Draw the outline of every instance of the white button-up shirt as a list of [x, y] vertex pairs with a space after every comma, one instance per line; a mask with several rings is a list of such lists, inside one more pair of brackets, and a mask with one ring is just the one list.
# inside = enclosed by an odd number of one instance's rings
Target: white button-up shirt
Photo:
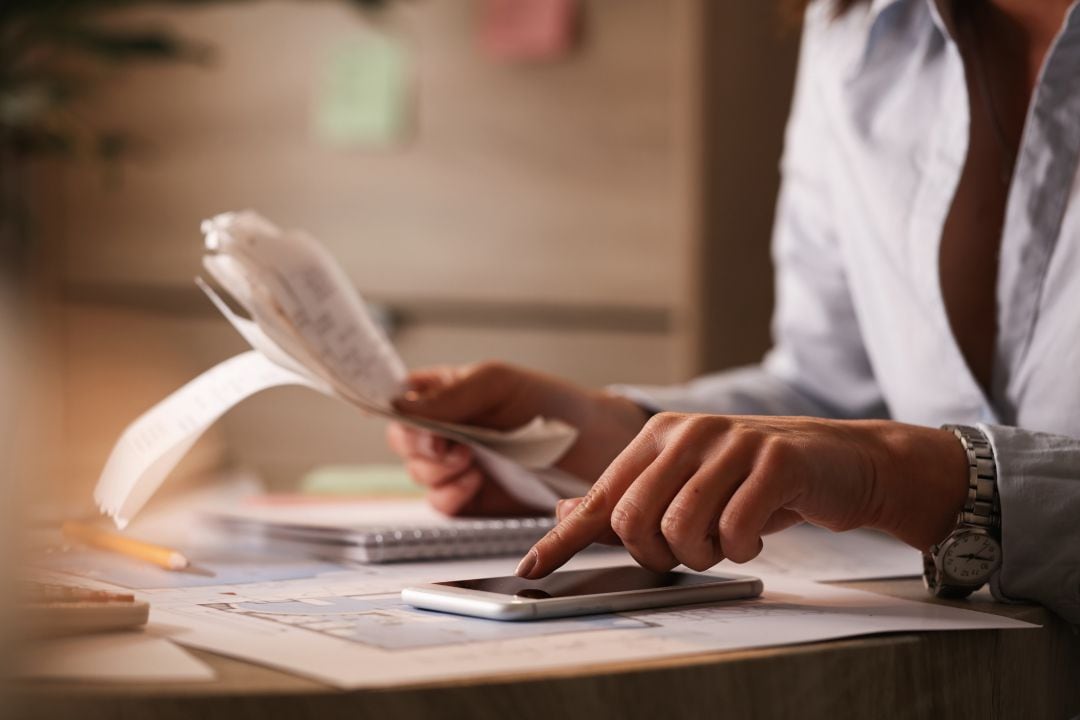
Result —
[[986, 395], [970, 371], [951, 332], [939, 283], [938, 258], [941, 235], [967, 155], [969, 107], [964, 68], [943, 3], [927, 0], [877, 0], [834, 20], [828, 3], [817, 3], [807, 13], [797, 86], [782, 165], [783, 181], [773, 238], [777, 285], [773, 348], [760, 366], [713, 375], [679, 387], [634, 389], [639, 398], [659, 408], [691, 412], [809, 415], [842, 418], [885, 417], [916, 424], [981, 423], [997, 455], [1002, 515], [1003, 566], [991, 586], [999, 597], [1038, 600], [1073, 622], [1080, 622], [1080, 89], [1080, 13], [1075, 2], [1045, 60], [1029, 109], [1007, 204], [997, 285], [998, 331], [991, 392]]

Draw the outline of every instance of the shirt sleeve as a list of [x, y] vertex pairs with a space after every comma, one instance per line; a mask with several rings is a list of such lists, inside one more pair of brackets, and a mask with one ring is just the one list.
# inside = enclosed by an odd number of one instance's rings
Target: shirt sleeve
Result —
[[1027, 600], [1041, 603], [1072, 623], [1080, 625], [1080, 439], [1007, 427], [981, 425], [994, 450], [997, 467], [1002, 525], [1001, 531], [1003, 565], [991, 580], [991, 591], [1000, 600]]
[[823, 80], [830, 74], [827, 36], [830, 25], [828, 3], [814, 3], [806, 15], [795, 92], [785, 138], [785, 148], [781, 168], [782, 181], [774, 226], [772, 250], [776, 274], [776, 295], [772, 329], [774, 345], [761, 364], [703, 377], [684, 385], [669, 387], [618, 387], [614, 389], [653, 409], [704, 413], [794, 415], [846, 418], [886, 416], [885, 406], [864, 347], [848, 284], [841, 250], [834, 231], [828, 172], [834, 160]]

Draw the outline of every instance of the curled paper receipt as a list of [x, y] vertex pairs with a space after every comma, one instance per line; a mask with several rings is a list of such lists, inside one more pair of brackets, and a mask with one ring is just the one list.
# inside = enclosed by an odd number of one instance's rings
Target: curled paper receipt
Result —
[[253, 349], [216, 365], [157, 404], [125, 429], [112, 451], [94, 493], [98, 507], [123, 527], [134, 517], [207, 428], [238, 403], [265, 389], [297, 384], [349, 403], [363, 411], [425, 429], [470, 446], [483, 467], [515, 497], [537, 508], [552, 508], [559, 498], [584, 493], [587, 484], [553, 467], [576, 439], [576, 429], [560, 421], [537, 418], [517, 430], [502, 432], [402, 416], [390, 404], [405, 389], [406, 367], [335, 260], [316, 240], [301, 232], [285, 232], [251, 211], [221, 214], [202, 224], [207, 248], [203, 266], [247, 316], [236, 311], [202, 279], [195, 281]]

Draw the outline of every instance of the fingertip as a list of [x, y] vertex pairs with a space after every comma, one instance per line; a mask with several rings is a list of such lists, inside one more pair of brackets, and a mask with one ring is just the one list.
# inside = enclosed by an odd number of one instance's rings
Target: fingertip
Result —
[[445, 454], [445, 462], [452, 467], [463, 467], [469, 463], [472, 459], [472, 450], [468, 446], [455, 442], [451, 442]]
[[412, 450], [418, 455], [429, 460], [439, 462], [443, 461], [448, 450], [448, 443], [446, 439], [427, 431], [416, 431], [414, 430], [410, 436]]
[[580, 516], [580, 512], [559, 522], [539, 541], [534, 546], [532, 550], [536, 555], [536, 561], [527, 577], [534, 579], [546, 576], [559, 568], [579, 552], [587, 547], [604, 535], [603, 528], [594, 528], [577, 520]]
[[429, 503], [437, 510], [445, 515], [456, 516], [464, 513], [479, 491], [483, 481], [482, 477], [477, 472], [468, 472], [451, 482], [432, 488], [429, 492], [427, 498]]
[[744, 541], [740, 540], [734, 540], [722, 544], [722, 553], [727, 559], [740, 564], [748, 562], [758, 556], [763, 548], [763, 542], [759, 536], [754, 541], [748, 540]]
[[387, 444], [393, 452], [400, 456], [406, 456], [408, 453], [408, 443], [405, 428], [402, 424], [395, 422], [389, 422], [386, 427], [385, 436]]
[[529, 550], [519, 563], [514, 572], [515, 575], [522, 578], [532, 579], [531, 574], [535, 567], [538, 560], [538, 554], [535, 547]]

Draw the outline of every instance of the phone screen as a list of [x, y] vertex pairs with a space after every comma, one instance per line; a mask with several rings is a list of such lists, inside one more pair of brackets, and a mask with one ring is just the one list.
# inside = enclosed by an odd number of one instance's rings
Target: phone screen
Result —
[[529, 580], [512, 576], [435, 583], [441, 585], [533, 599], [559, 598], [610, 593], [614, 592], [703, 585], [727, 582], [732, 579], [719, 576], [675, 572], [657, 573], [635, 566], [558, 572], [539, 580]]

